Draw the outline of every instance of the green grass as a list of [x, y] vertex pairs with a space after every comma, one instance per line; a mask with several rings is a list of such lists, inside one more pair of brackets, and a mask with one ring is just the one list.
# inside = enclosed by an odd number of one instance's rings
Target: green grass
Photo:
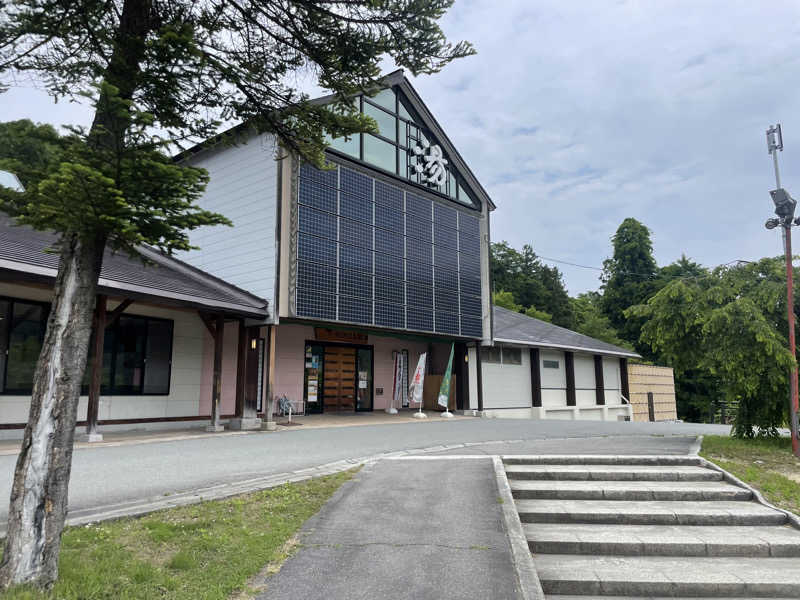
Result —
[[703, 440], [701, 455], [759, 490], [770, 503], [800, 515], [800, 460], [791, 454], [791, 439], [784, 437], [746, 440], [720, 436], [706, 436]]
[[226, 599], [236, 592], [240, 598], [248, 598], [247, 582], [268, 565], [274, 570], [291, 553], [293, 537], [303, 523], [319, 510], [341, 484], [353, 476], [353, 470], [228, 499], [156, 512], [141, 518], [130, 518], [83, 527], [66, 528], [63, 538], [58, 581], [51, 591], [43, 592], [27, 587], [18, 587], [0, 594], [3, 600], [43, 600]]

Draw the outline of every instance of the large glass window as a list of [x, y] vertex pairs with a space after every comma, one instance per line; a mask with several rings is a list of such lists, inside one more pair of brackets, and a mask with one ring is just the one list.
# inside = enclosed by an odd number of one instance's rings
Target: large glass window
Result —
[[[105, 331], [101, 385], [101, 393], [112, 395], [169, 394], [173, 327], [173, 321], [129, 315], [123, 315]], [[43, 341], [49, 308], [47, 304], [0, 298], [0, 393], [20, 395], [29, 395], [32, 391], [32, 383], [36, 365]], [[84, 376], [82, 393], [87, 394], [91, 370], [89, 361]], [[95, 342], [90, 341], [90, 355]]]
[[368, 134], [364, 136], [364, 160], [386, 170], [395, 171], [396, 167], [396, 148], [391, 144], [372, 135]]
[[328, 139], [331, 148], [345, 154], [406, 178], [468, 206], [475, 206], [463, 187], [461, 178], [454, 171], [452, 161], [447, 157], [446, 175], [444, 183], [438, 187], [423, 181], [421, 174], [411, 167], [420, 160], [415, 153], [415, 147], [420, 146], [419, 150], [425, 152], [428, 142], [432, 145], [438, 143], [418, 122], [405, 105], [401, 94], [397, 94], [393, 89], [387, 88], [372, 96], [360, 96], [353, 99], [362, 112], [375, 120], [379, 129], [377, 137], [367, 134], [354, 136], [347, 138]]
[[33, 376], [43, 340], [47, 314], [46, 305], [21, 301], [4, 300], [0, 305], [0, 348], [4, 353], [3, 367], [1, 388], [4, 393], [17, 394], [29, 394], [32, 389]]

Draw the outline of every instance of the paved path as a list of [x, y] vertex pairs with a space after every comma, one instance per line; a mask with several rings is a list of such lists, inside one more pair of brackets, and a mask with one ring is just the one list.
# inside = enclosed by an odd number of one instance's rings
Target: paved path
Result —
[[492, 460], [474, 460], [380, 461], [363, 469], [354, 481], [345, 485], [321, 511], [304, 526], [299, 540], [303, 547], [266, 582], [267, 588], [260, 600], [302, 600], [322, 598], [329, 600], [377, 600], [385, 598], [412, 598], [416, 600], [457, 600], [497, 598], [515, 600], [519, 598], [510, 547], [503, 520]]
[[[469, 448], [466, 453], [525, 453], [535, 451], [545, 453], [685, 453], [691, 441], [689, 437], [674, 440], [671, 436], [694, 436], [705, 433], [727, 434], [727, 426], [665, 423], [619, 423], [516, 420], [463, 419], [454, 421], [316, 429], [235, 435], [103, 448], [77, 449], [74, 454], [70, 493], [70, 510], [76, 510], [164, 495], [306, 468], [348, 458], [356, 458], [400, 450], [470, 442], [488, 442], [498, 440], [518, 440], [499, 451], [490, 445], [485, 448]], [[0, 520], [5, 521], [16, 456], [0, 456]]]

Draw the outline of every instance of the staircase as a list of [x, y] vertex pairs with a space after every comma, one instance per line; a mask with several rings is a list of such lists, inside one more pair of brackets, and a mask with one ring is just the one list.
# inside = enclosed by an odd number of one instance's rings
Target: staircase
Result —
[[720, 472], [703, 466], [701, 459], [690, 457], [638, 457], [523, 456], [504, 458], [505, 470], [543, 589], [549, 599], [564, 600], [590, 597], [617, 598], [733, 597], [740, 598], [800, 598], [800, 530], [791, 527], [785, 514], [756, 502], [749, 489], [725, 482]]

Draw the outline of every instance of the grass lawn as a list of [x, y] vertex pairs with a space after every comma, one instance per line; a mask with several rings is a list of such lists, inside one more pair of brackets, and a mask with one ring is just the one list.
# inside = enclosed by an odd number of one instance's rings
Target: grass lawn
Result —
[[247, 582], [266, 567], [275, 568], [292, 552], [294, 535], [305, 521], [317, 512], [341, 484], [353, 476], [353, 470], [228, 499], [161, 511], [139, 518], [129, 518], [90, 526], [69, 528], [64, 533], [61, 552], [59, 581], [48, 594], [27, 588], [15, 588], [0, 595], [3, 600], [60, 600], [205, 599], [250, 598]]
[[724, 436], [704, 436], [700, 455], [725, 469], [743, 481], [758, 489], [770, 503], [800, 515], [800, 459], [794, 457], [791, 452], [791, 442], [789, 438], [743, 440]]

